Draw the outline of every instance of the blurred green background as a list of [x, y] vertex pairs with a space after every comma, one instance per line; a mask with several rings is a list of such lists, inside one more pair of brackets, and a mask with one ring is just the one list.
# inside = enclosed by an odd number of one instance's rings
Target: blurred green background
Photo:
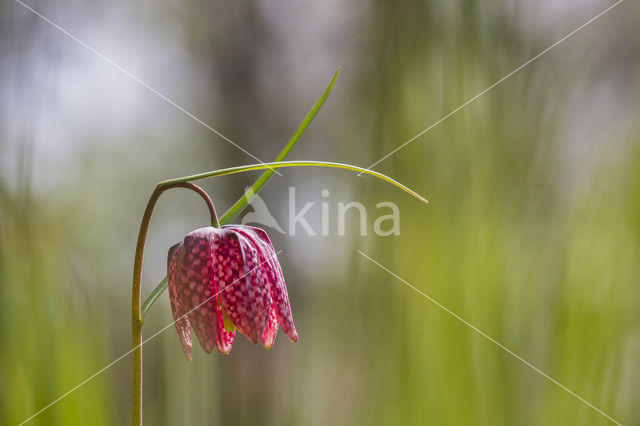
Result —
[[[260, 193], [279, 223], [287, 229], [289, 187], [295, 187], [298, 206], [316, 202], [307, 218], [316, 231], [321, 227], [320, 202], [328, 202], [332, 213], [330, 236], [283, 235], [269, 230], [283, 265], [300, 340], [292, 345], [281, 331], [269, 352], [239, 336], [229, 358], [194, 349], [194, 362], [186, 362], [173, 327], [144, 345], [144, 418], [147, 425], [514, 425], [603, 425], [611, 422], [355, 252], [358, 248], [626, 426], [640, 423], [640, 43], [638, 3], [628, 0], [375, 167], [431, 199], [428, 207], [379, 181], [336, 170], [287, 169]], [[33, 0], [28, 4], [266, 162], [274, 158], [339, 66], [344, 68], [332, 95], [290, 158], [338, 161], [368, 166], [606, 8], [612, 1], [409, 1], [302, 2], [291, 0], [90, 2]], [[130, 283], [137, 230], [147, 198], [158, 180], [255, 161], [12, 0], [0, 3], [0, 424], [16, 425], [130, 349]], [[117, 425], [130, 423], [131, 358], [127, 357], [32, 420], [37, 425]], [[146, 295], [165, 274], [166, 249], [190, 230], [207, 224], [207, 213], [199, 199], [186, 191], [173, 191], [162, 197], [150, 229], [143, 280]], [[370, 232], [379, 201], [394, 201], [401, 210], [401, 236], [360, 236], [355, 215], [345, 236], [336, 235], [334, 206], [354, 199], [368, 207]], [[224, 211], [258, 175], [248, 174], [204, 182], [220, 211]], [[148, 315], [143, 332], [148, 337], [172, 320], [166, 294]]]

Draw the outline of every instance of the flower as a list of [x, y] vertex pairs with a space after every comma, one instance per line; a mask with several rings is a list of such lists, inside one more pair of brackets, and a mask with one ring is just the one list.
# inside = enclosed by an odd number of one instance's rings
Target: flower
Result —
[[192, 327], [203, 350], [209, 354], [216, 345], [222, 354], [229, 354], [237, 330], [254, 343], [260, 343], [268, 349], [272, 346], [280, 324], [287, 336], [293, 341], [297, 341], [298, 337], [293, 320], [284, 277], [274, 248], [266, 233], [262, 229], [243, 225], [230, 225], [219, 228], [205, 227], [192, 231], [180, 242], [171, 247], [168, 254], [168, 281], [170, 301], [176, 328], [187, 359], [191, 360], [191, 333]]

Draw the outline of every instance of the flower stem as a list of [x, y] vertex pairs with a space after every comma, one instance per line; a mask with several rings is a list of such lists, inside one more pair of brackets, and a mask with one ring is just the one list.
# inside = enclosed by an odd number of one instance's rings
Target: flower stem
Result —
[[209, 210], [213, 226], [219, 226], [217, 215], [211, 199], [206, 192], [196, 185], [188, 182], [177, 182], [162, 186], [158, 185], [153, 192], [147, 204], [139, 230], [134, 261], [134, 266], [132, 288], [132, 336], [133, 358], [133, 393], [132, 426], [142, 426], [142, 329], [143, 319], [141, 305], [141, 277], [145, 243], [153, 211], [156, 204], [161, 194], [168, 189], [179, 187], [193, 190], [203, 198]]
[[176, 183], [171, 187], [180, 187], [193, 190], [201, 196], [207, 205], [210, 215], [211, 225], [217, 228], [221, 227], [217, 215], [216, 210], [212, 201], [207, 192], [198, 186], [192, 183], [186, 182], [184, 183]]

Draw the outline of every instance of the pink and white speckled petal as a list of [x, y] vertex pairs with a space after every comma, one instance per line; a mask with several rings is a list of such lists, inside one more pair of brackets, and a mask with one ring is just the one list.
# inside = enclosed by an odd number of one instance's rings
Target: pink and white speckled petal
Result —
[[225, 329], [224, 322], [223, 309], [221, 306], [217, 306], [216, 314], [217, 342], [218, 349], [220, 353], [224, 355], [228, 355], [232, 347], [236, 331], [229, 332]]
[[214, 258], [216, 262], [215, 266], [218, 276], [218, 284], [221, 289], [222, 305], [229, 319], [253, 344], [258, 342], [266, 327], [268, 318], [268, 309], [270, 305], [270, 295], [268, 289], [266, 274], [260, 267], [259, 257], [257, 251], [247, 240], [244, 236], [236, 232], [230, 227], [224, 227], [219, 230], [219, 235], [214, 244]]
[[184, 245], [180, 241], [169, 249], [167, 266], [168, 288], [171, 308], [176, 327], [186, 358], [190, 361], [192, 358], [192, 348], [191, 327], [187, 316], [185, 315], [187, 311], [183, 307], [178, 294], [177, 283], [176, 268], [178, 257], [183, 254], [182, 246]]
[[267, 326], [271, 299], [268, 282], [268, 278], [263, 264], [260, 259], [259, 252], [255, 246], [242, 234], [236, 233], [242, 252], [244, 263], [244, 285], [246, 289], [246, 297], [245, 313], [241, 321], [245, 327], [248, 325], [247, 336], [253, 343], [258, 343]]
[[204, 227], [191, 232], [185, 237], [183, 246], [184, 254], [178, 259], [177, 268], [177, 275], [181, 281], [177, 286], [182, 304], [188, 312], [189, 321], [204, 351], [210, 353], [216, 346], [216, 310], [217, 306], [212, 277], [213, 272], [212, 241], [217, 229], [211, 227]]
[[260, 342], [265, 348], [270, 349], [274, 342], [277, 334], [278, 328], [278, 322], [275, 307], [272, 303], [269, 315], [269, 319], [265, 331], [261, 337]]
[[[258, 252], [260, 262], [260, 266], [263, 270], [267, 279], [267, 284], [269, 287], [269, 295], [272, 291], [272, 287], [277, 283], [277, 271], [275, 263], [278, 261], [275, 255], [275, 251], [271, 245], [267, 243], [255, 232], [255, 228], [240, 225], [236, 225], [232, 227], [239, 233], [243, 235]], [[267, 327], [260, 339], [260, 343], [269, 348], [272, 344], [278, 329], [277, 317], [275, 307], [272, 301], [269, 310], [269, 317]]]
[[280, 325], [287, 336], [294, 342], [298, 340], [298, 336], [293, 319], [284, 276], [274, 248], [268, 236], [265, 231], [259, 228], [251, 227], [248, 226], [244, 228], [249, 228], [257, 235], [264, 245], [262, 251], [268, 259], [270, 257], [275, 274], [275, 280], [271, 286], [271, 295], [273, 303], [276, 309], [277, 318]]

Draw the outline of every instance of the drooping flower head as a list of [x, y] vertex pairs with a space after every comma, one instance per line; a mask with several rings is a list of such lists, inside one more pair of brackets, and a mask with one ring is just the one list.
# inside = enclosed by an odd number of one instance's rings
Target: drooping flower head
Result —
[[267, 348], [272, 347], [279, 325], [292, 341], [297, 341], [298, 337], [293, 320], [285, 282], [275, 250], [267, 235], [262, 229], [243, 225], [230, 225], [219, 228], [207, 227], [192, 231], [181, 241], [170, 248], [168, 256], [168, 272], [169, 294], [175, 324], [186, 356], [191, 360], [191, 329], [195, 332], [203, 350], [209, 354], [216, 345], [222, 354], [229, 354], [237, 330], [254, 343], [260, 343]]

